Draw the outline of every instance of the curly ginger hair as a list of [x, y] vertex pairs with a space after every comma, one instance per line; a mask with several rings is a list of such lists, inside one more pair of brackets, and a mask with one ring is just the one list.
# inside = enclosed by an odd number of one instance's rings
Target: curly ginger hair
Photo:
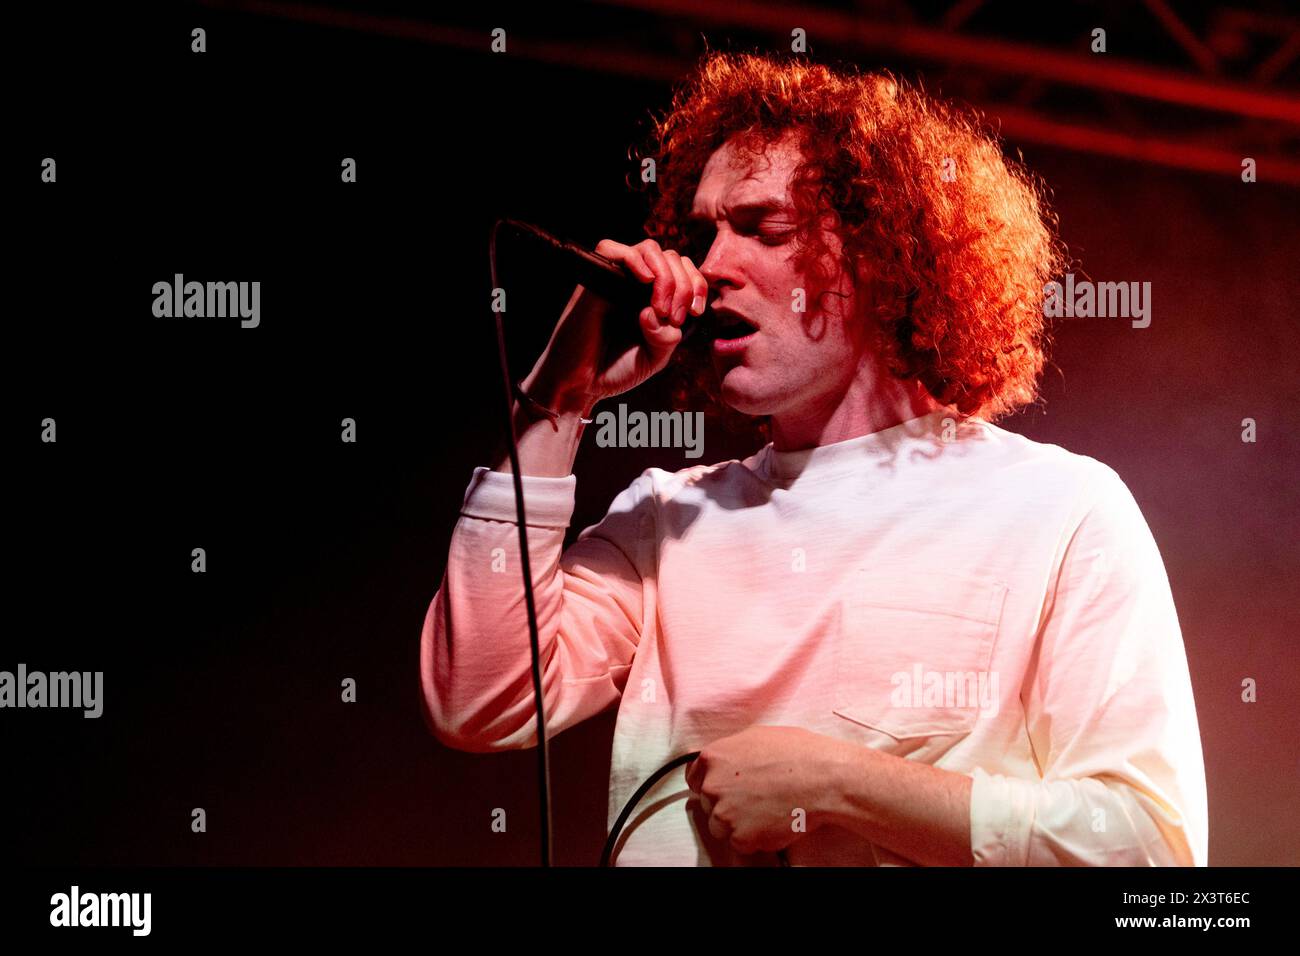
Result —
[[[834, 212], [843, 266], [854, 276], [870, 275], [875, 288], [864, 317], [884, 367], [903, 380], [919, 379], [939, 403], [990, 421], [1035, 401], [1048, 340], [1042, 308], [1044, 285], [1065, 268], [1065, 254], [1042, 184], [1021, 165], [1004, 157], [995, 136], [985, 131], [977, 114], [935, 99], [885, 72], [842, 72], [795, 57], [713, 52], [706, 54], [638, 153], [656, 157], [655, 193], [644, 231], [663, 245], [702, 262], [708, 251], [686, 221], [705, 163], [732, 136], [741, 155], [754, 156], [792, 130], [798, 133], [803, 159], [792, 180], [791, 198], [800, 214], [799, 253], [815, 263], [823, 250], [815, 225], [827, 210]], [[737, 415], [722, 405], [700, 336], [677, 350], [675, 400], [683, 406], [698, 385], [729, 420]], [[758, 422], [766, 435], [768, 419]]]

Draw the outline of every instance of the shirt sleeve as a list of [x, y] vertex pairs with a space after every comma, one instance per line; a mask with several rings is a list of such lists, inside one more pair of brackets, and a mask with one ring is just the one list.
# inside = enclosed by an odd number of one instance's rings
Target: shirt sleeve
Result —
[[1068, 542], [1022, 693], [1028, 733], [1042, 779], [1026, 780], [975, 768], [971, 797], [972, 852], [977, 866], [1020, 865], [1203, 866], [1207, 864], [1208, 818], [1202, 749], [1184, 645], [1165, 569], [1151, 532], [1128, 488], [1111, 468], [1101, 465], [1092, 504]]
[[[421, 636], [420, 665], [424, 716], [434, 736], [446, 745], [475, 753], [533, 747], [538, 745], [529, 631], [521, 564], [513, 475], [480, 467], [475, 470], [451, 539], [447, 565], [439, 588], [427, 609]], [[643, 627], [644, 585], [653, 553], [654, 501], [649, 469], [616, 497], [601, 522], [584, 530], [563, 553], [563, 539], [574, 509], [576, 477], [522, 476], [531, 574], [538, 631], [547, 739], [605, 709], [620, 698]]]

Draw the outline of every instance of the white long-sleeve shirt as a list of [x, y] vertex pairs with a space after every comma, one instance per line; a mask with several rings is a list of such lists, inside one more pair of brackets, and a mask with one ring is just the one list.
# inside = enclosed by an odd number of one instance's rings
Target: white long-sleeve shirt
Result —
[[[607, 826], [642, 782], [671, 759], [754, 725], [796, 726], [971, 776], [971, 849], [977, 865], [1206, 865], [1207, 803], [1199, 728], [1180, 629], [1161, 556], [1133, 496], [1111, 467], [976, 419], [959, 426], [946, 409], [891, 428], [805, 451], [776, 452], [770, 444], [748, 458], [669, 471], [649, 467], [614, 499], [605, 517], [562, 551], [575, 500], [576, 477], [522, 477], [541, 651], [548, 738], [616, 704]], [[537, 746], [512, 475], [476, 468], [452, 537], [447, 569], [424, 620], [420, 678], [427, 718], [439, 741], [480, 753]], [[643, 798], [625, 827], [616, 865], [772, 865], [772, 854], [739, 855], [710, 835], [678, 767]], [[786, 849], [791, 865], [911, 865], [909, 861], [840, 827], [825, 824]]]

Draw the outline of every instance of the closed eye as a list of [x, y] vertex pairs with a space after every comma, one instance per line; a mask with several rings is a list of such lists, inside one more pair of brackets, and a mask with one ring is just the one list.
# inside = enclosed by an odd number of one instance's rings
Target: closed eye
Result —
[[[766, 246], [778, 246], [789, 242], [797, 230], [788, 224], [772, 223], [766, 229], [756, 225], [743, 225], [735, 229], [736, 234], [757, 239]], [[689, 249], [698, 256], [700, 260], [706, 257], [716, 238], [716, 229], [704, 222], [691, 222], [682, 229], [683, 236]]]

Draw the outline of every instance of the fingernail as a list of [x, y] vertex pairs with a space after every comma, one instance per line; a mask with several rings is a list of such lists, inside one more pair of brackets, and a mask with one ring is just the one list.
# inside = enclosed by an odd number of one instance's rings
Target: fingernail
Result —
[[702, 312], [704, 304], [704, 300], [703, 296], [697, 295], [693, 299], [691, 305], [691, 310], [694, 314], [698, 315]]

